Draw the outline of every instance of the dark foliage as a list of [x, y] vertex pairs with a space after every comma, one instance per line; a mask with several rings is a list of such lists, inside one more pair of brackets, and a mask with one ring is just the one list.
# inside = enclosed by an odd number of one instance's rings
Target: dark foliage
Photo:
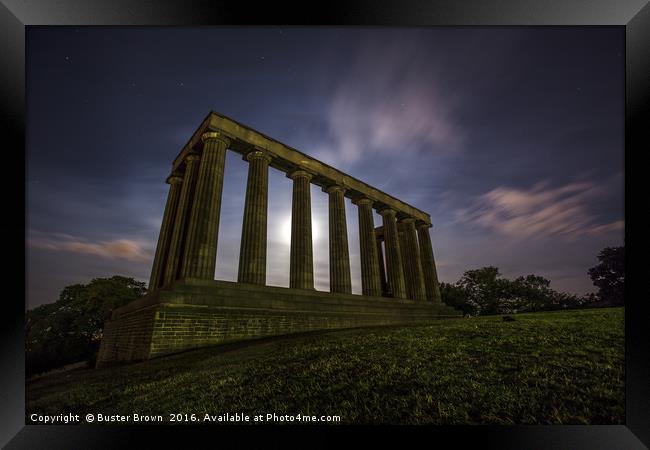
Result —
[[623, 245], [620, 247], [608, 247], [602, 250], [598, 256], [599, 264], [589, 269], [588, 273], [595, 286], [599, 288], [598, 295], [599, 300], [608, 305], [613, 306], [624, 305], [625, 260], [625, 249]]
[[589, 306], [597, 306], [597, 298], [592, 294], [581, 297], [572, 294], [556, 291], [550, 288], [550, 280], [534, 274], [519, 277], [514, 280], [503, 279], [497, 267], [489, 266], [478, 269], [466, 271], [458, 282], [451, 284], [442, 282], [440, 286], [442, 301], [447, 304], [461, 310], [464, 314], [477, 315], [508, 314], [522, 312], [546, 311], [579, 308]]
[[145, 283], [121, 276], [114, 276], [110, 278], [95, 278], [88, 284], [79, 284], [68, 286], [62, 290], [58, 301], [40, 306], [26, 312], [26, 372], [28, 376], [68, 364], [86, 360], [93, 363], [101, 340], [104, 319], [110, 311], [142, 296], [146, 293]]

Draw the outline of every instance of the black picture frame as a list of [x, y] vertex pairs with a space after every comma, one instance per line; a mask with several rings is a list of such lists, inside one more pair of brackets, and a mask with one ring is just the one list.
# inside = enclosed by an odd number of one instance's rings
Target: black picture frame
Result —
[[[0, 45], [4, 173], [2, 177], [2, 232], [5, 267], [2, 337], [0, 357], [0, 444], [10, 448], [58, 448], [181, 447], [200, 438], [214, 446], [224, 446], [226, 440], [235, 440], [242, 447], [264, 434], [264, 447], [285, 446], [298, 437], [310, 446], [335, 445], [348, 440], [350, 431], [361, 432], [366, 439], [387, 445], [437, 445], [452, 441], [455, 447], [474, 444], [483, 448], [590, 449], [635, 449], [650, 446], [650, 364], [648, 327], [643, 305], [650, 298], [641, 273], [646, 267], [629, 263], [642, 252], [639, 234], [647, 227], [647, 207], [632, 208], [630, 174], [642, 171], [640, 158], [650, 150], [648, 134], [650, 127], [650, 7], [647, 0], [492, 0], [466, 0], [370, 1], [324, 2], [318, 5], [308, 2], [284, 9], [272, 1], [255, 5], [237, 2], [186, 0], [131, 1], [125, 0], [4, 0], [0, 6]], [[24, 237], [26, 228], [25, 205], [25, 118], [25, 27], [32, 25], [153, 25], [157, 26], [254, 25], [259, 24], [420, 26], [487, 25], [514, 26], [545, 25], [612, 25], [625, 27], [626, 43], [625, 237], [626, 243], [626, 392], [625, 425], [599, 426], [537, 426], [375, 427], [229, 427], [95, 426], [89, 425], [59, 426], [25, 425], [24, 331], [25, 257]], [[304, 437], [306, 432], [317, 436]]]

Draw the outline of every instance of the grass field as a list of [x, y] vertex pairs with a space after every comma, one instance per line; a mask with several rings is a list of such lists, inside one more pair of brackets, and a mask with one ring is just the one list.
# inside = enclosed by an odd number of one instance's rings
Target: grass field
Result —
[[427, 325], [359, 329], [272, 338], [213, 347], [124, 366], [102, 369], [81, 369], [44, 377], [27, 383], [27, 414], [95, 413], [112, 414], [160, 414], [167, 420], [170, 413], [206, 414], [245, 413], [251, 416], [275, 412], [279, 414], [339, 415], [342, 423], [441, 424], [624, 424], [624, 308], [602, 309], [514, 315], [515, 321], [505, 323], [500, 316], [440, 320]]

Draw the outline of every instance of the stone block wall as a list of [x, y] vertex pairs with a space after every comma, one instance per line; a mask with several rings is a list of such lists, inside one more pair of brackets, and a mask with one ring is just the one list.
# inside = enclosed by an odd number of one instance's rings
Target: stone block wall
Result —
[[180, 283], [168, 290], [162, 290], [116, 310], [105, 326], [104, 335], [97, 362], [98, 367], [121, 361], [141, 360], [194, 348], [261, 337], [327, 329], [337, 329], [379, 325], [420, 323], [444, 317], [459, 316], [459, 312], [445, 305], [375, 297], [249, 285], [219, 281]]
[[127, 313], [115, 320], [106, 321], [104, 327], [102, 340], [98, 356], [97, 361], [110, 361], [115, 362], [148, 359], [150, 356], [151, 338], [152, 338], [156, 316], [155, 305]]

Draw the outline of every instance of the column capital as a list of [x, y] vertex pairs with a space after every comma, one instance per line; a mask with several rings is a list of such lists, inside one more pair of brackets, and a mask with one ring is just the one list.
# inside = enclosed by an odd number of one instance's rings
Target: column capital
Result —
[[384, 207], [382, 208], [381, 208], [377, 211], [382, 217], [389, 216], [396, 216], [397, 212], [395, 210], [388, 207]]
[[338, 185], [329, 185], [331, 186], [327, 186], [323, 187], [322, 191], [329, 194], [338, 191], [345, 193], [347, 189], [345, 187]]
[[419, 220], [417, 220], [415, 224], [417, 230], [418, 229], [427, 229], [432, 227], [432, 224]]
[[416, 219], [411, 217], [406, 217], [399, 220], [399, 223], [407, 224], [411, 223], [415, 223]]
[[371, 206], [373, 205], [374, 201], [368, 197], [362, 195], [356, 197], [352, 199], [352, 203], [356, 205], [361, 205], [368, 204]]
[[204, 143], [208, 141], [209, 140], [219, 140], [223, 141], [226, 145], [229, 145], [231, 141], [230, 137], [226, 136], [223, 132], [217, 131], [207, 131], [209, 132], [204, 132], [201, 136], [201, 141]]
[[173, 173], [167, 177], [166, 182], [168, 184], [173, 185], [182, 183], [182, 179], [183, 180], [181, 175], [177, 173]]
[[185, 160], [187, 162], [200, 160], [200, 156], [198, 153], [194, 152], [191, 152], [186, 155]]
[[313, 178], [313, 174], [310, 173], [305, 170], [299, 168], [290, 171], [286, 173], [286, 176], [291, 179], [294, 180], [297, 178], [304, 177], [309, 181]]
[[245, 154], [243, 159], [249, 162], [253, 159], [259, 159], [265, 161], [268, 165], [272, 160], [272, 156], [268, 153], [262, 150], [254, 149]]

